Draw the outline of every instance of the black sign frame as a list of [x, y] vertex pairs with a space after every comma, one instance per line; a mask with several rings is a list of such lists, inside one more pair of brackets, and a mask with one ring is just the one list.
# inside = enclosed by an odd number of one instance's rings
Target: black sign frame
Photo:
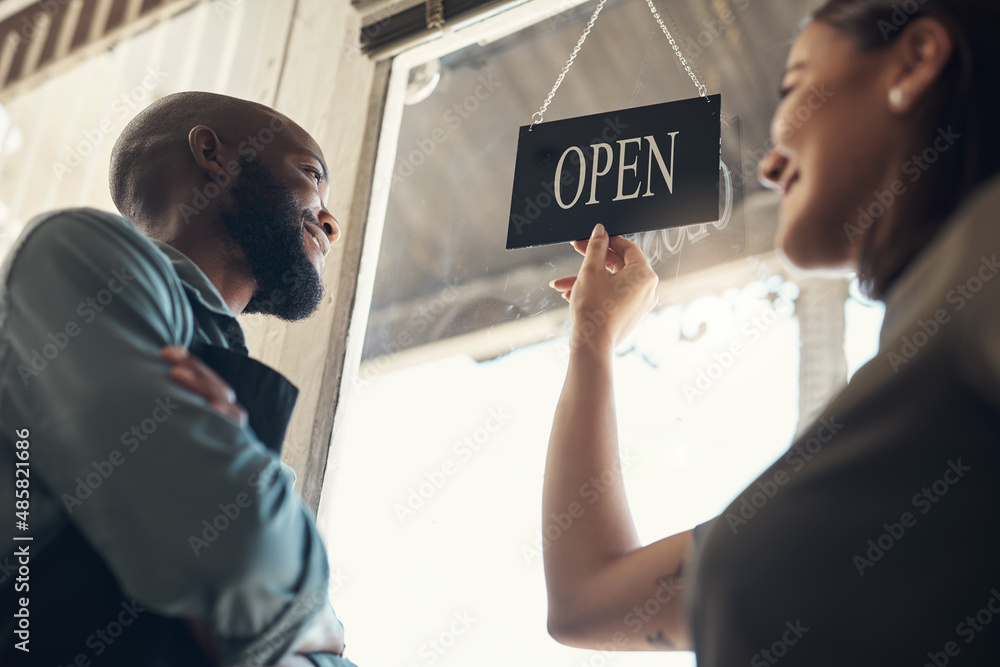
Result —
[[507, 250], [524, 248], [588, 238], [595, 224], [602, 222], [612, 235], [658, 230], [718, 221], [719, 213], [721, 141], [721, 95], [713, 95], [520, 127], [508, 227]]

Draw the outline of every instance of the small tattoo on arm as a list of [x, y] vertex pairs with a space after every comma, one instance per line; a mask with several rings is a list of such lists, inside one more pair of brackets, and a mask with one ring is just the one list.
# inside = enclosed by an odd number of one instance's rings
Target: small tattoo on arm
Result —
[[668, 649], [673, 649], [674, 647], [673, 643], [668, 640], [663, 634], [662, 630], [658, 630], [655, 637], [647, 635], [647, 640], [650, 645]]
[[655, 581], [662, 587], [666, 587], [672, 591], [673, 589], [682, 587], [683, 585], [680, 580], [683, 578], [684, 564], [683, 560], [678, 566], [675, 572], [660, 577]]
[[[673, 599], [680, 591], [683, 587], [683, 580], [684, 562], [680, 561], [676, 570], [673, 573], [659, 577], [656, 581], [659, 586], [658, 588], [656, 600], [661, 603], [666, 603]], [[670, 640], [666, 638], [662, 630], [657, 630], [655, 636], [649, 635], [646, 636], [647, 642], [651, 645], [661, 649], [671, 650], [677, 648]], [[665, 601], [660, 595], [660, 591], [665, 591], [667, 594]]]

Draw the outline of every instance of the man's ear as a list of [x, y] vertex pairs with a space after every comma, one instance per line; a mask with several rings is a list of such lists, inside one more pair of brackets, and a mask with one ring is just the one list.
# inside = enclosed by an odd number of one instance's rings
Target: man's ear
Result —
[[892, 87], [899, 90], [890, 103], [894, 111], [901, 114], [906, 114], [921, 104], [932, 91], [953, 56], [955, 45], [952, 35], [942, 22], [933, 17], [921, 17], [912, 21], [898, 38], [896, 46], [896, 57], [900, 66], [896, 72]]
[[222, 174], [225, 170], [225, 160], [222, 154], [223, 150], [221, 141], [212, 129], [204, 125], [198, 125], [191, 129], [188, 137], [190, 150], [198, 167], [211, 174]]

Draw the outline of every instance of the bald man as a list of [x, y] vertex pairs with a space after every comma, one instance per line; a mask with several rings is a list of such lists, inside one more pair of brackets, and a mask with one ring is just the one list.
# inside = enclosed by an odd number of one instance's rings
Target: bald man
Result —
[[29, 222], [0, 269], [0, 489], [4, 532], [0, 563], [0, 664], [83, 666], [343, 665], [343, 628], [329, 603], [329, 563], [311, 512], [293, 491], [294, 473], [280, 463], [281, 444], [298, 390], [278, 373], [250, 359], [236, 314], [262, 313], [293, 321], [309, 316], [320, 304], [325, 257], [341, 231], [327, 207], [330, 180], [321, 149], [306, 131], [281, 114], [255, 103], [207, 93], [180, 93], [155, 102], [129, 123], [112, 151], [110, 191], [122, 217], [91, 209], [69, 209], [42, 215]]

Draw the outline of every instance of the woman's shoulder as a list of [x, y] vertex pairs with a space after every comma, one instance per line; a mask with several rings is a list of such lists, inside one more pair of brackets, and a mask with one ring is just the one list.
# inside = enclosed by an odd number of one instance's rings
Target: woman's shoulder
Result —
[[1000, 407], [1000, 177], [995, 177], [970, 195], [926, 250], [907, 269], [890, 289], [886, 298], [886, 312], [880, 339], [880, 352], [891, 364], [894, 371], [933, 351], [948, 355], [955, 365], [955, 371], [978, 389], [987, 392]]

